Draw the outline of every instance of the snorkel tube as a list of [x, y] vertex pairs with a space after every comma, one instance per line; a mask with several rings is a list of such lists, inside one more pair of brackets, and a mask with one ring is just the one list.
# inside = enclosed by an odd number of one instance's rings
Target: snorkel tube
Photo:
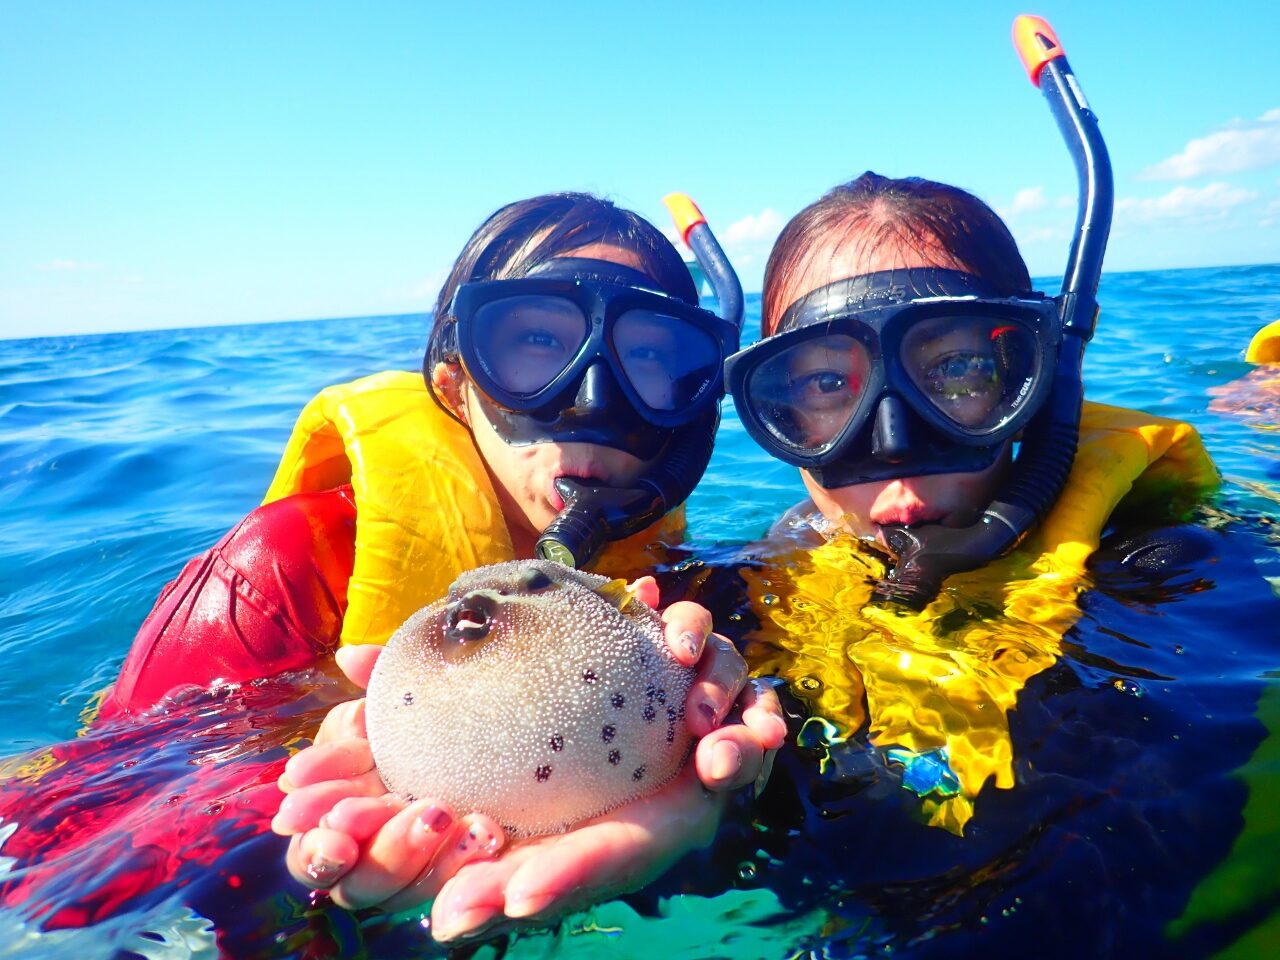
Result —
[[[603, 487], [566, 477], [557, 478], [554, 485], [566, 505], [543, 532], [534, 547], [538, 557], [576, 567], [586, 564], [607, 541], [619, 540], [645, 529], [687, 499], [709, 464], [720, 414], [717, 406], [702, 417], [680, 429], [648, 473], [640, 477], [632, 487]], [[675, 193], [663, 198], [681, 234], [710, 281], [720, 307], [719, 315], [741, 330], [744, 302], [739, 279], [695, 203], [687, 195]]]
[[1060, 294], [1057, 299], [1063, 334], [1050, 397], [1028, 424], [1008, 481], [976, 523], [963, 529], [929, 525], [917, 528], [885, 527], [885, 540], [898, 559], [888, 578], [876, 585], [875, 598], [921, 610], [938, 595], [944, 579], [951, 574], [976, 569], [1013, 549], [1055, 504], [1066, 483], [1076, 452], [1083, 395], [1081, 367], [1086, 344], [1093, 335], [1099, 310], [1096, 294], [1112, 216], [1113, 184], [1108, 154], [1097, 123], [1052, 28], [1043, 18], [1021, 15], [1014, 20], [1012, 39], [1032, 83], [1042, 89], [1074, 160], [1079, 187], [1076, 229]]

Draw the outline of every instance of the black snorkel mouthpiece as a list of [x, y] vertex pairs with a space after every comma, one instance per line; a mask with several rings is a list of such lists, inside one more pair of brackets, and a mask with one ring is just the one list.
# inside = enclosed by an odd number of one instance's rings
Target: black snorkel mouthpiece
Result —
[[607, 487], [567, 477], [556, 479], [555, 486], [566, 505], [542, 533], [534, 547], [538, 557], [579, 568], [590, 561], [607, 542], [619, 540], [637, 533], [651, 525], [687, 499], [709, 465], [720, 412], [714, 408], [704, 416], [680, 429], [667, 450], [646, 474], [629, 487]]
[[921, 610], [938, 595], [945, 577], [980, 567], [1013, 549], [1034, 525], [1044, 519], [1064, 489], [1075, 456], [1083, 398], [1082, 367], [1084, 349], [1095, 330], [1099, 310], [1096, 295], [1112, 217], [1114, 192], [1109, 156], [1098, 125], [1052, 28], [1043, 18], [1024, 15], [1015, 19], [1012, 38], [1032, 83], [1042, 89], [1076, 166], [1079, 199], [1075, 232], [1058, 301], [1063, 334], [1050, 397], [1025, 428], [1020, 450], [1006, 483], [976, 523], [966, 528], [948, 528], [936, 525], [885, 528], [885, 541], [898, 557], [889, 577], [877, 585], [874, 598]]
[[[706, 470], [712, 454], [720, 413], [717, 404], [704, 415], [680, 428], [648, 472], [629, 487], [605, 487], [567, 477], [558, 478], [554, 484], [566, 505], [540, 536], [534, 548], [538, 557], [578, 568], [588, 563], [608, 541], [617, 541], [647, 528], [687, 499]], [[671, 194], [663, 200], [712, 285], [720, 308], [719, 315], [740, 331], [745, 307], [739, 279], [695, 203], [684, 194]]]

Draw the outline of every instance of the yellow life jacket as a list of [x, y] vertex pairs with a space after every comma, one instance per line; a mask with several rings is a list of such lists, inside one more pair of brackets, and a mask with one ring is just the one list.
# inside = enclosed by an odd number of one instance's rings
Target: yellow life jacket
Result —
[[869, 603], [872, 586], [885, 573], [883, 563], [845, 536], [808, 551], [787, 550], [747, 577], [752, 601], [763, 627], [745, 651], [753, 672], [779, 675], [844, 737], [860, 728], [867, 718], [873, 743], [921, 752], [942, 747], [961, 788], [955, 796], [927, 795], [923, 806], [929, 822], [959, 834], [973, 813], [973, 800], [989, 778], [1002, 789], [1014, 786], [1012, 745], [1006, 716], [1027, 680], [1056, 662], [1063, 636], [1079, 616], [1076, 599], [1086, 587], [1085, 562], [1097, 547], [1105, 524], [1116, 508], [1169, 514], [1188, 507], [1218, 484], [1218, 474], [1193, 426], [1115, 407], [1085, 403], [1078, 452], [1064, 492], [1048, 516], [1017, 550], [977, 571], [948, 578], [943, 593], [920, 614]]
[[[351, 483], [357, 506], [355, 557], [341, 639], [342, 644], [383, 643], [414, 611], [443, 596], [458, 574], [478, 566], [517, 559], [490, 477], [468, 429], [437, 407], [419, 373], [388, 371], [322, 390], [301, 412], [263, 502]], [[682, 508], [636, 536], [610, 545], [592, 569], [613, 576], [628, 576], [646, 569], [644, 547], [657, 538], [679, 538], [683, 530]]]

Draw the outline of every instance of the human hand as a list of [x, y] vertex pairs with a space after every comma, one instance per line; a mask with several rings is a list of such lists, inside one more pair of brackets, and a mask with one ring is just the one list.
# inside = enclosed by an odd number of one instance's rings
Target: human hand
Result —
[[[679, 661], [698, 668], [686, 702], [687, 723], [698, 741], [692, 765], [665, 789], [559, 835], [524, 842], [496, 861], [474, 863], [492, 857], [505, 841], [500, 827], [487, 816], [473, 814], [459, 820], [447, 808], [423, 799], [409, 805], [388, 793], [373, 765], [364, 728], [363, 700], [337, 706], [326, 718], [314, 744], [290, 759], [280, 783], [288, 795], [272, 825], [276, 832], [293, 835], [287, 859], [291, 873], [306, 885], [328, 888], [336, 903], [351, 908], [375, 905], [394, 912], [435, 898], [435, 935], [440, 939], [473, 935], [509, 918], [544, 918], [646, 883], [687, 851], [710, 841], [720, 810], [702, 788], [724, 793], [765, 777], [772, 754], [786, 734], [780, 708], [773, 691], [747, 684], [745, 663], [726, 639], [710, 636], [710, 613], [695, 603], [677, 603], [663, 613], [668, 644]], [[381, 647], [350, 647], [338, 651], [338, 663], [357, 686], [365, 687]], [[657, 589], [651, 577], [632, 585], [636, 597], [656, 607]], [[736, 701], [742, 723], [721, 725]]]

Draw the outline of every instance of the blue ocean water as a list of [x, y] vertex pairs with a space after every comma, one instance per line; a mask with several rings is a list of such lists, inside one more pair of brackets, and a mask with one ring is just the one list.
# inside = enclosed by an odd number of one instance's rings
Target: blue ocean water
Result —
[[[378, 370], [418, 368], [430, 318], [409, 315], [0, 342], [0, 649], [8, 669], [0, 672], [1, 756], [23, 753], [74, 737], [85, 705], [116, 676], [129, 642], [160, 590], [189, 557], [209, 546], [261, 499], [297, 411], [319, 388]], [[1280, 265], [1105, 274], [1099, 296], [1104, 311], [1085, 366], [1088, 397], [1189, 421], [1201, 431], [1224, 476], [1224, 487], [1199, 518], [1263, 581], [1280, 582], [1280, 538], [1273, 524], [1280, 492], [1280, 429], [1265, 405], [1231, 413], [1209, 408], [1216, 391], [1250, 374], [1242, 352], [1254, 330], [1280, 316]], [[1261, 788], [1237, 774], [1263, 735], [1254, 710], [1280, 672], [1280, 637], [1273, 619], [1242, 628], [1239, 619], [1222, 619], [1221, 633], [1191, 639], [1220, 646], [1224, 656], [1178, 666], [1177, 680], [1238, 707], [1220, 737], [1188, 749], [1230, 756], [1229, 767], [1179, 752], [1171, 731], [1158, 748], [1173, 807], [1206, 762], [1214, 771], [1208, 794], [1222, 786], [1222, 836], [1205, 844], [1195, 870], [1170, 897], [1185, 901], [1198, 875], [1208, 875], [1240, 831], [1248, 791]], [[687, 507], [695, 546], [753, 541], [802, 493], [794, 470], [763, 455], [746, 435], [728, 403], [712, 466]], [[868, 938], [836, 937], [824, 949], [811, 928], [791, 930], [764, 906], [754, 927], [752, 892], [737, 891], [748, 903], [721, 901], [684, 919], [689, 956], [785, 956], [825, 950], [834, 957], [894, 952], [927, 957], [982, 940], [949, 939], [943, 923], [904, 932], [887, 922], [870, 922]], [[1170, 628], [1207, 629], [1203, 621], [1143, 617], [1118, 606], [1119, 625], [1102, 623], [1097, 635], [1124, 633], [1124, 664], [1169, 679], [1163, 648]], [[1276, 919], [1280, 894], [1268, 888], [1239, 907], [1209, 935], [1184, 943], [1185, 955], [1206, 956]], [[1111, 682], [1098, 660], [1117, 656], [1096, 646], [1071, 655], [1080, 682]], [[935, 890], [934, 908], [979, 886], [971, 864]], [[1092, 922], [1127, 924], [1143, 904], [1120, 899], [1125, 916], [1083, 910]], [[1083, 863], [1069, 890], [1088, 900], [1092, 868]], [[758, 331], [759, 299], [748, 297], [748, 336]], [[1157, 835], [1167, 826], [1144, 808], [1146, 828]], [[962, 923], [989, 925], [993, 920], [978, 909]], [[541, 955], [547, 943], [530, 937], [526, 955]], [[1179, 908], [1163, 904], [1151, 910], [1172, 921]], [[1280, 812], [1261, 834], [1280, 836]], [[1219, 602], [1230, 607], [1230, 589], [1219, 585]], [[1205, 721], [1191, 715], [1173, 718], [1191, 727]], [[1016, 910], [1016, 891], [999, 907]], [[1120, 935], [1104, 942], [1133, 946]], [[1186, 605], [1190, 595], [1161, 602]], [[1135, 761], [1133, 777], [1149, 775]]]

